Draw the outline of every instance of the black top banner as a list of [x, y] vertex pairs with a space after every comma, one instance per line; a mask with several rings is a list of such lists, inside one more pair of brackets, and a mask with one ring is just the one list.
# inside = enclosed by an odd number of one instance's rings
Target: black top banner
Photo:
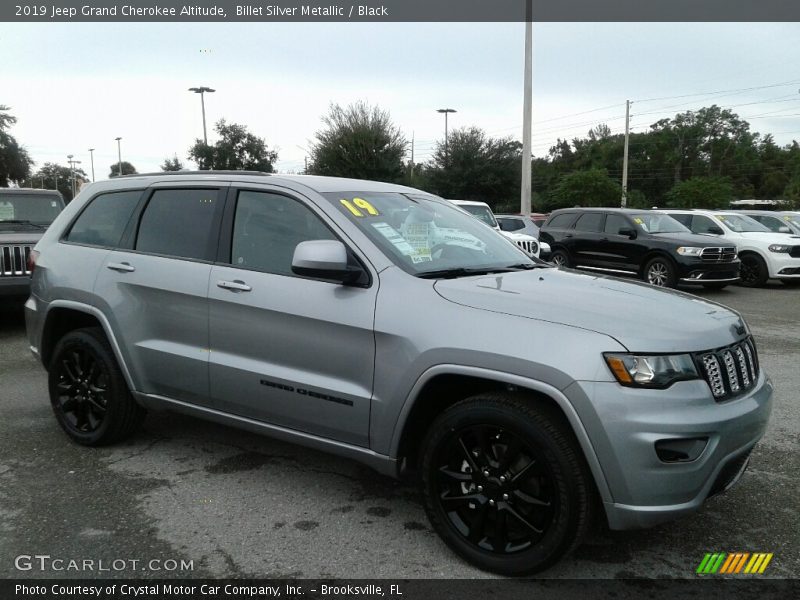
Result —
[[518, 22], [529, 20], [540, 22], [654, 22], [660, 21], [685, 22], [800, 21], [800, 3], [796, 0], [352, 0], [263, 0], [199, 0], [192, 2], [180, 2], [173, 0], [53, 0], [46, 2], [3, 0], [0, 4], [0, 21], [39, 22], [289, 22]]

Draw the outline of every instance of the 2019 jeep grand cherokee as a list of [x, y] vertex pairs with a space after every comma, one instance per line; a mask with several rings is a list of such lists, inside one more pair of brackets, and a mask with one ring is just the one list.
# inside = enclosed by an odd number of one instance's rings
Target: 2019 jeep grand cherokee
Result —
[[64, 207], [64, 202], [60, 193], [55, 190], [16, 188], [0, 188], [0, 297], [25, 297], [29, 294], [30, 272], [28, 265], [31, 251], [46, 229]]
[[110, 444], [133, 433], [148, 409], [171, 409], [307, 445], [361, 461], [390, 476], [418, 472], [427, 512], [435, 529], [455, 551], [483, 569], [521, 575], [546, 568], [579, 543], [596, 513], [614, 529], [648, 526], [698, 509], [707, 497], [732, 485], [745, 469], [750, 452], [766, 428], [773, 388], [758, 362], [755, 344], [740, 315], [721, 305], [642, 284], [560, 270], [531, 259], [492, 230], [442, 199], [403, 186], [335, 178], [203, 172], [119, 178], [86, 186], [41, 239], [25, 316], [31, 348], [48, 370], [50, 401], [59, 425], [76, 442], [88, 445]]
[[664, 287], [675, 287], [678, 283], [697, 284], [718, 289], [739, 280], [740, 263], [737, 257], [735, 244], [723, 245], [712, 238], [693, 234], [686, 227], [665, 215], [649, 211], [603, 208], [574, 208], [554, 211], [540, 230], [540, 239], [551, 244], [551, 263], [570, 267], [577, 267], [613, 273], [633, 274], [653, 285]]

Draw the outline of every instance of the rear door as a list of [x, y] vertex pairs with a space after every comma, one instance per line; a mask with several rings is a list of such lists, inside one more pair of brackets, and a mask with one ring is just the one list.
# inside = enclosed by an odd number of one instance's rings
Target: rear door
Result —
[[210, 387], [215, 406], [224, 411], [357, 445], [367, 446], [375, 351], [373, 328], [378, 281], [374, 274], [370, 287], [355, 287], [295, 275], [290, 268], [295, 248], [302, 241], [324, 239], [345, 239], [330, 226], [324, 214], [308, 198], [277, 188], [261, 187], [255, 189], [231, 188], [218, 263], [212, 268], [208, 291], [210, 302]]
[[642, 244], [636, 240], [631, 240], [628, 235], [620, 235], [619, 230], [624, 229], [630, 229], [637, 231], [632, 222], [624, 214], [607, 213], [604, 227], [604, 234], [601, 239], [602, 243], [600, 247], [598, 260], [602, 260], [605, 266], [614, 269], [637, 272], [642, 253]]
[[102, 301], [114, 329], [121, 338], [138, 391], [208, 406], [208, 360], [209, 356], [207, 291], [212, 262], [216, 253], [226, 185], [173, 185], [157, 184], [148, 190], [123, 239], [122, 248], [112, 250], [106, 257], [97, 279], [94, 292]]
[[583, 212], [575, 223], [574, 230], [574, 246], [573, 255], [578, 265], [603, 267], [607, 253], [603, 240], [603, 231], [605, 216], [602, 212]]

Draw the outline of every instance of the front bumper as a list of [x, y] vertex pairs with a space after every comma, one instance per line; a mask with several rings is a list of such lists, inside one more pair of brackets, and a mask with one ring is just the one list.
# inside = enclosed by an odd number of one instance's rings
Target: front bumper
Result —
[[24, 276], [4, 276], [0, 277], [0, 297], [18, 297], [20, 298], [28, 296], [30, 292], [30, 277], [26, 275]]
[[[732, 400], [715, 403], [705, 380], [678, 382], [666, 390], [646, 390], [622, 387], [615, 383], [593, 382], [575, 382], [564, 391], [576, 405], [603, 471], [611, 496], [604, 503], [610, 529], [623, 529], [649, 527], [697, 510], [708, 497], [732, 485], [744, 469], [750, 452], [765, 431], [771, 409], [773, 386], [762, 371], [757, 383], [750, 392]], [[656, 441], [702, 438], [707, 440], [701, 452], [693, 460], [682, 462], [666, 462], [656, 453]]]
[[769, 272], [771, 278], [784, 279], [800, 279], [800, 258], [791, 257], [788, 253], [770, 253]]
[[738, 259], [730, 262], [706, 262], [699, 260], [687, 260], [679, 262], [678, 267], [678, 279], [684, 283], [730, 283], [738, 281], [740, 277], [740, 262]]

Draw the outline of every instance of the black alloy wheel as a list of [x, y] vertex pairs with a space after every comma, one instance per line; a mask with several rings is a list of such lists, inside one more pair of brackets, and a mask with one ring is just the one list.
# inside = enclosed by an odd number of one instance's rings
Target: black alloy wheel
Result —
[[747, 287], [759, 287], [764, 285], [769, 278], [769, 274], [767, 266], [765, 262], [760, 256], [748, 252], [740, 257], [741, 262], [740, 275], [740, 285]]
[[49, 364], [48, 381], [51, 405], [57, 420], [69, 437], [80, 444], [94, 446], [112, 443], [128, 437], [137, 429], [144, 417], [145, 411], [133, 398], [103, 330], [97, 327], [74, 330], [64, 335], [57, 344]]
[[558, 509], [558, 498], [554, 490], [553, 475], [546, 462], [533, 447], [516, 434], [491, 424], [478, 424], [452, 433], [440, 447], [436, 462], [438, 466], [437, 484], [440, 502], [452, 526], [467, 540], [481, 549], [500, 555], [513, 554], [529, 548], [540, 541], [552, 523], [554, 514]]
[[433, 421], [423, 442], [421, 457], [422, 488], [426, 511], [434, 529], [455, 552], [481, 569], [506, 575], [525, 575], [546, 569], [579, 544], [588, 530], [594, 509], [594, 487], [581, 450], [569, 425], [555, 407], [521, 393], [490, 392], [460, 401], [448, 408]]

